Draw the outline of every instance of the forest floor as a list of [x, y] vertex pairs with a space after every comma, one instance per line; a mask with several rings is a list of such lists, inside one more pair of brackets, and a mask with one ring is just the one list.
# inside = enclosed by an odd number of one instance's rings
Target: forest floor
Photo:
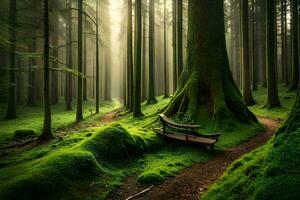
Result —
[[[182, 200], [191, 199], [199, 199], [199, 196], [213, 183], [219, 178], [231, 163], [243, 155], [264, 144], [273, 136], [279, 126], [279, 122], [273, 119], [267, 118], [259, 118], [260, 122], [264, 124], [266, 128], [264, 132], [249, 140], [235, 147], [224, 150], [225, 151], [216, 152], [213, 159], [203, 163], [195, 164], [181, 171], [179, 174], [172, 178], [168, 178], [164, 183], [151, 188], [148, 192], [134, 199], [145, 200], [173, 200], [178, 199]], [[150, 187], [138, 183], [135, 177], [129, 177], [120, 188], [113, 192], [108, 198], [112, 200], [125, 199], [138, 193]]]

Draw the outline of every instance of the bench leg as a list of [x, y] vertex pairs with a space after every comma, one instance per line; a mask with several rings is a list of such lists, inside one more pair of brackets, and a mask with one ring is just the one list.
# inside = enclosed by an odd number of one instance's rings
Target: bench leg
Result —
[[213, 144], [209, 146], [211, 151], [214, 151], [214, 144]]

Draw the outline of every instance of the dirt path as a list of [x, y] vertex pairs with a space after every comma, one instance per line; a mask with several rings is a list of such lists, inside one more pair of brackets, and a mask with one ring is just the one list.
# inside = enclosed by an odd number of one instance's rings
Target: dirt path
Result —
[[[141, 200], [198, 200], [201, 194], [222, 175], [228, 166], [235, 160], [254, 149], [266, 143], [271, 137], [279, 126], [278, 122], [274, 120], [265, 118], [259, 118], [260, 122], [264, 123], [266, 127], [265, 132], [246, 142], [236, 147], [228, 149], [220, 153], [216, 153], [215, 158], [205, 163], [196, 164], [190, 167], [185, 169], [179, 174], [173, 178], [169, 179], [162, 184], [154, 187], [147, 193], [140, 197], [134, 199]], [[124, 200], [129, 197], [134, 195], [147, 188], [147, 186], [143, 186], [137, 183], [135, 177], [129, 177], [122, 186], [110, 195], [108, 199], [115, 200]]]

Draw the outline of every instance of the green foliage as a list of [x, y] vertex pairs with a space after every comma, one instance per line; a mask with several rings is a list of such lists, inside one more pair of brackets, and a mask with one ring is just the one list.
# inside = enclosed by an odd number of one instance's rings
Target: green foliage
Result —
[[161, 174], [154, 171], [155, 172], [151, 171], [145, 171], [147, 172], [143, 172], [138, 178], [138, 182], [145, 184], [154, 184], [161, 183], [163, 180], [163, 178]]

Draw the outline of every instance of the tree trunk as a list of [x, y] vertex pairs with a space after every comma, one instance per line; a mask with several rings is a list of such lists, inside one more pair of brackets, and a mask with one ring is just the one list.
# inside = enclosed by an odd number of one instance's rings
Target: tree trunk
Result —
[[147, 104], [156, 104], [157, 102], [156, 98], [155, 97], [155, 79], [154, 75], [155, 75], [154, 69], [155, 53], [155, 5], [154, 1], [150, 1], [149, 10], [149, 80], [148, 97]]
[[99, 112], [100, 102], [100, 82], [99, 78], [100, 74], [99, 57], [99, 23], [99, 5], [98, 0], [96, 2], [96, 114], [100, 113]]
[[78, 0], [78, 56], [78, 73], [77, 97], [77, 106], [76, 121], [79, 122], [83, 120], [82, 102], [83, 100], [83, 80], [82, 73], [83, 68], [82, 64], [83, 59], [82, 58], [83, 54], [82, 49], [83, 51], [82, 45], [83, 47], [82, 39], [82, 35], [83, 27], [82, 18], [83, 4], [83, 0]]
[[276, 75], [276, 23], [276, 3], [272, 0], [267, 0], [267, 39], [266, 37], [267, 43], [267, 47], [266, 45], [267, 53], [267, 83], [268, 93], [267, 102], [265, 106], [268, 110], [269, 109], [282, 106], [280, 104], [278, 93]]
[[177, 62], [177, 39], [176, 41], [177, 35], [177, 17], [177, 13], [176, 15], [177, 9], [177, 0], [172, 0], [172, 29], [173, 51], [173, 91], [175, 92], [177, 88], [178, 83]]
[[282, 79], [286, 84], [287, 82], [287, 62], [286, 57], [287, 59], [287, 54], [286, 50], [287, 48], [286, 31], [286, 0], [281, 0], [281, 6], [280, 4], [281, 14], [281, 58], [282, 72], [281, 70], [282, 75]]
[[132, 40], [132, 0], [128, 0], [128, 7], [127, 32], [127, 79], [128, 83], [127, 88], [127, 96], [128, 100], [127, 102], [128, 106], [127, 106], [130, 111], [133, 111], [133, 61]]
[[242, 55], [243, 71], [243, 97], [244, 101], [247, 106], [250, 106], [255, 104], [255, 102], [252, 95], [251, 86], [250, 67], [250, 60], [249, 49], [250, 51], [249, 44], [249, 40], [248, 11], [248, 0], [241, 0], [241, 9], [242, 15], [241, 13], [242, 36], [241, 34], [242, 40], [241, 38], [242, 44], [242, 51], [243, 57]]
[[223, 129], [227, 127], [232, 127], [232, 121], [250, 123], [257, 122], [256, 117], [248, 110], [247, 106], [243, 103], [241, 94], [235, 84], [230, 72], [229, 63], [226, 49], [225, 38], [223, 0], [189, 0], [189, 22], [187, 56], [187, 67], [183, 72], [181, 76], [179, 87], [176, 93], [165, 112], [166, 115], [170, 117], [176, 114], [184, 114], [186, 118], [195, 123], [200, 123], [205, 128]]
[[297, 89], [298, 88], [299, 80], [299, 48], [298, 40], [299, 42], [299, 27], [298, 11], [298, 0], [291, 0], [292, 7], [291, 5], [292, 11], [292, 70], [292, 82], [289, 91], [293, 91]]
[[134, 95], [134, 99], [133, 116], [135, 117], [139, 117], [143, 115], [141, 111], [141, 53], [142, 47], [141, 49], [142, 33], [142, 4], [141, 0], [136, 0], [135, 6], [136, 6], [135, 10], [136, 14], [135, 17], [136, 15], [135, 21], [136, 19], [135, 28], [135, 43], [136, 41], [135, 50], [135, 76]]
[[[59, 100], [58, 91], [58, 66], [59, 68], [58, 59], [59, 55], [57, 45], [58, 47], [58, 31], [54, 31], [52, 38], [53, 47], [52, 52], [53, 57], [52, 66], [53, 69], [51, 71], [51, 103], [52, 105], [57, 104]], [[55, 21], [55, 25], [58, 25], [58, 17], [56, 16], [54, 16]]]
[[[35, 81], [36, 72], [34, 71], [33, 67], [36, 66], [36, 58], [31, 58], [29, 64], [30, 65], [28, 69], [28, 96], [27, 105], [29, 106], [33, 106], [37, 104], [36, 90]], [[35, 53], [36, 51], [36, 42], [35, 33], [32, 39], [32, 44], [30, 45], [30, 49], [31, 53]]]
[[9, 63], [10, 67], [9, 73], [8, 94], [7, 105], [7, 109], [5, 117], [5, 120], [8, 120], [17, 118], [16, 111], [16, 85], [15, 68], [16, 66], [15, 61], [16, 53], [15, 55], [16, 47], [16, 31], [17, 5], [16, 0], [11, 0], [9, 3], [9, 24], [10, 22], [9, 31], [9, 35], [10, 39], [9, 40], [10, 44], [9, 49]]
[[165, 98], [169, 96], [169, 88], [168, 79], [167, 72], [168, 74], [167, 67], [167, 58], [168, 60], [167, 51], [167, 15], [166, 0], [164, 0], [164, 96]]
[[177, 0], [177, 36], [177, 72], [178, 80], [183, 70], [183, 0]]
[[52, 138], [53, 136], [51, 128], [51, 111], [50, 94], [50, 90], [49, 61], [49, 9], [48, 0], [44, 0], [44, 120], [42, 133], [39, 137], [40, 140], [48, 140]]
[[[71, 70], [72, 70], [73, 60], [73, 52], [72, 43], [73, 39], [72, 32], [72, 2], [73, 1], [69, 0], [68, 3], [67, 7], [69, 8], [67, 19], [66, 35], [67, 41], [66, 49], [67, 53], [66, 59], [68, 69]], [[72, 78], [71, 73], [66, 73], [65, 88], [65, 94], [66, 110], [68, 111], [72, 110]]]
[[258, 69], [257, 56], [256, 52], [257, 50], [256, 46], [257, 48], [256, 27], [257, 22], [256, 17], [256, 12], [257, 8], [256, 3], [258, 3], [254, 0], [252, 0], [252, 8], [251, 19], [252, 25], [251, 23], [252, 31], [251, 29], [252, 37], [252, 74], [252, 89], [253, 91], [257, 91], [258, 89]]

